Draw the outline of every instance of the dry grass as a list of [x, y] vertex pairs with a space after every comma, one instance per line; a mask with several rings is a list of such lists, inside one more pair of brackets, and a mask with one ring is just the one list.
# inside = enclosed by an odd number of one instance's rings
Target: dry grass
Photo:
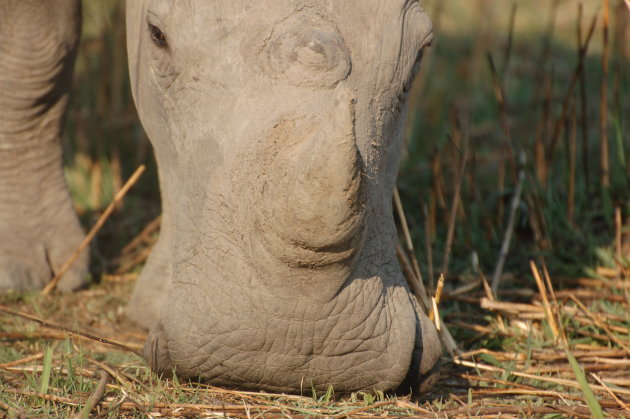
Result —
[[[460, 306], [459, 310], [442, 313], [445, 325], [455, 332], [463, 347], [480, 347], [445, 359], [439, 387], [427, 395], [398, 397], [376, 393], [358, 393], [345, 397], [335, 396], [334, 389], [324, 394], [314, 394], [307, 388], [301, 396], [238, 391], [216, 388], [198, 383], [159, 379], [149, 371], [143, 359], [137, 355], [146, 335], [125, 319], [124, 308], [132, 283], [119, 276], [109, 276], [91, 289], [68, 295], [5, 295], [2, 300], [2, 306], [44, 319], [48, 322], [124, 344], [128, 349], [46, 327], [20, 317], [3, 314], [0, 319], [0, 408], [11, 417], [54, 416], [67, 417], [79, 413], [91, 395], [97, 394], [92, 412], [95, 417], [218, 416], [236, 417], [277, 416], [311, 416], [352, 417], [375, 416], [464, 417], [501, 414], [507, 417], [541, 417], [548, 414], [590, 418], [592, 414], [582, 388], [567, 357], [567, 350], [577, 359], [603, 412], [613, 417], [629, 416], [630, 392], [630, 281], [625, 270], [608, 270], [605, 278], [592, 278], [585, 282], [572, 281], [573, 287], [552, 294], [548, 290], [549, 305], [540, 293], [504, 298], [500, 302], [489, 300], [480, 282], [472, 278], [476, 285], [461, 294], [457, 289], [442, 295], [442, 301]], [[550, 317], [559, 325], [559, 337], [554, 338]], [[47, 368], [49, 372], [46, 392], [40, 392]], [[44, 359], [47, 349], [53, 353], [49, 362]]]

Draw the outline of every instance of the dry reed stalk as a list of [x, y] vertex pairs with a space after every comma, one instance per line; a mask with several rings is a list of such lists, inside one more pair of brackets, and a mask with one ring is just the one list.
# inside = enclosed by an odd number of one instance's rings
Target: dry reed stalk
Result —
[[101, 275], [101, 281], [109, 282], [118, 284], [125, 283], [133, 282], [137, 280], [140, 274], [136, 272], [131, 273], [117, 274], [105, 274]]
[[[534, 406], [530, 405], [524, 406], [501, 405], [490, 407], [478, 407], [474, 406], [454, 409], [445, 409], [435, 413], [419, 415], [415, 418], [422, 419], [449, 418], [484, 418], [511, 419], [515, 417], [543, 417], [543, 415], [563, 414], [563, 417], [583, 417], [588, 419], [591, 417], [589, 408], [585, 406], [575, 406], [563, 407], [558, 405], [552, 406]], [[507, 416], [510, 414], [519, 416]]]
[[14, 367], [22, 364], [27, 363], [38, 360], [42, 358], [43, 358], [43, 352], [30, 356], [17, 360], [10, 362], [0, 364], [0, 369], [4, 369]]
[[[572, 318], [572, 319], [582, 324], [586, 325], [590, 325], [597, 326], [594, 321], [587, 317], [577, 315], [573, 317]], [[627, 334], [630, 332], [628, 328], [628, 327], [619, 326], [611, 325], [607, 325], [607, 326], [611, 332], [612, 331], [623, 334]], [[630, 341], [628, 341], [627, 344], [630, 344]], [[624, 341], [620, 339], [622, 342]]]
[[511, 201], [508, 223], [505, 231], [496, 266], [492, 277], [491, 288], [494, 294], [497, 293], [500, 280], [506, 259], [508, 255], [516, 220], [516, 214], [521, 198], [525, 176], [525, 171], [523, 167], [521, 167], [518, 174], [518, 178], [515, 191]]
[[504, 60], [502, 72], [503, 76], [502, 83], [505, 89], [507, 87], [507, 78], [509, 70], [509, 66], [510, 62], [513, 43], [516, 16], [517, 12], [517, 3], [513, 1], [510, 16], [508, 34], [508, 38], [506, 47]]
[[540, 306], [536, 306], [531, 304], [519, 303], [506, 302], [492, 301], [487, 298], [482, 298], [480, 302], [480, 306], [485, 309], [493, 311], [499, 311], [507, 313], [514, 314], [518, 315], [524, 313], [536, 313], [540, 314], [544, 316], [545, 312], [545, 308]]
[[14, 311], [0, 304], [0, 312], [16, 317], [19, 317], [39, 324], [44, 327], [62, 331], [71, 335], [99, 342], [105, 344], [115, 346], [126, 351], [142, 356], [137, 349], [130, 346], [130, 345], [99, 337], [79, 331], [74, 331], [68, 328], [51, 323], [43, 320], [31, 315]]
[[[480, 272], [480, 278], [487, 298], [492, 301], [496, 301], [495, 300], [494, 294], [483, 272]], [[500, 331], [504, 333], [507, 332], [507, 329], [504, 322], [503, 316], [499, 312], [496, 316], [496, 320]]]
[[589, 318], [601, 329], [619, 346], [627, 353], [630, 355], [630, 350], [626, 344], [620, 339], [609, 329], [608, 325], [604, 324], [582, 303], [578, 299], [573, 296], [569, 296]]
[[396, 404], [396, 400], [389, 400], [385, 401], [378, 402], [368, 406], [365, 406], [354, 409], [330, 416], [331, 419], [338, 419], [342, 418], [351, 417], [351, 415], [355, 415], [359, 413], [369, 411], [378, 408], [392, 405]]
[[515, 361], [526, 361], [528, 356], [524, 353], [510, 352], [500, 352], [491, 350], [484, 348], [479, 349], [473, 350], [460, 354], [459, 358], [473, 358], [479, 355], [489, 355], [500, 361], [506, 361], [510, 362]]
[[152, 247], [148, 247], [143, 249], [138, 252], [126, 263], [121, 265], [115, 270], [114, 274], [117, 275], [127, 274], [132, 269], [136, 266], [144, 262], [149, 256], [152, 250]]
[[[413, 269], [417, 279], [421, 284], [423, 280], [418, 261], [415, 255], [415, 251], [413, 245], [410, 232], [400, 197], [399, 192], [397, 186], [394, 190], [394, 201], [397, 213], [401, 222], [401, 226], [402, 226], [408, 253], [411, 260]], [[424, 284], [422, 284], [422, 288], [424, 288]]]
[[92, 162], [90, 173], [91, 177], [91, 185], [90, 189], [91, 195], [91, 202], [92, 208], [97, 209], [101, 207], [102, 201], [102, 185], [103, 171], [102, 166], [100, 161], [96, 160]]
[[571, 116], [570, 125], [567, 120], [568, 127], [565, 131], [567, 134], [569, 145], [568, 147], [569, 157], [567, 201], [567, 218], [570, 224], [574, 226], [575, 200], [576, 170], [577, 154], [577, 120], [575, 103], [571, 108]]
[[[584, 67], [580, 74], [579, 80], [580, 84], [580, 104], [581, 112], [580, 119], [582, 134], [582, 163], [585, 179], [586, 191], [588, 192], [590, 188], [589, 157], [588, 146], [589, 129], [588, 114], [588, 108], [586, 82], [586, 70]], [[577, 38], [578, 46], [578, 58], [580, 51], [583, 47], [582, 20], [583, 22], [583, 5], [581, 1], [578, 6]]]
[[[454, 236], [457, 218], [458, 209], [460, 205], [461, 197], [461, 188], [463, 181], [469, 152], [468, 139], [464, 137], [460, 158], [460, 162], [457, 175], [450, 212], [448, 220], [447, 235], [445, 245], [441, 274], [445, 276], [448, 272], [448, 269]], [[455, 127], [454, 136], [460, 136], [459, 129]]]
[[133, 250], [142, 244], [151, 242], [150, 237], [151, 234], [156, 231], [160, 228], [161, 220], [161, 214], [152, 220], [126, 245], [125, 245], [121, 251], [121, 256], [131, 252]]
[[433, 154], [431, 161], [432, 183], [432, 191], [434, 192], [433, 219], [433, 228], [432, 232], [434, 237], [436, 231], [435, 224], [436, 213], [435, 212], [437, 206], [442, 209], [446, 209], [446, 201], [444, 189], [444, 177], [440, 155], [439, 151], [436, 149]]
[[[106, 364], [86, 356], [86, 359], [91, 363], [95, 365], [107, 373], [112, 377], [119, 383], [120, 383], [121, 387], [129, 391], [132, 386], [128, 379], [124, 377], [112, 368]], [[139, 383], [144, 387], [146, 386], [137, 380], [133, 380], [134, 382]]]
[[[549, 18], [543, 39], [543, 45], [541, 51], [541, 56], [537, 61], [539, 64], [539, 69], [542, 77], [542, 72], [546, 70], [548, 60], [551, 52], [552, 42], [554, 35], [557, 21], [557, 14], [558, 6], [561, 0], [553, 0], [550, 5]], [[537, 79], [542, 80], [541, 76]]]
[[100, 379], [94, 392], [90, 395], [81, 411], [77, 413], [74, 417], [76, 419], [86, 419], [90, 417], [90, 413], [104, 395], [106, 389], [107, 383], [110, 377], [107, 371], [103, 370], [99, 370]]
[[493, 86], [495, 98], [498, 107], [500, 127], [503, 133], [506, 144], [506, 149], [508, 153], [508, 158], [511, 168], [512, 177], [516, 179], [517, 170], [515, 156], [515, 152], [512, 140], [511, 131], [509, 125], [507, 111], [507, 100], [505, 91], [495, 65], [493, 57], [491, 53], [487, 53], [487, 58], [493, 81]]
[[505, 159], [500, 158], [498, 162], [499, 168], [498, 166], [497, 187], [498, 191], [497, 216], [497, 220], [498, 228], [502, 228], [503, 224], [504, 212], [504, 208], [503, 195], [505, 188]]
[[432, 228], [428, 210], [426, 203], [423, 207], [423, 211], [425, 219], [425, 243], [427, 262], [427, 270], [429, 286], [430, 290], [435, 288], [433, 260], [432, 239], [431, 234]]
[[[507, 386], [510, 388], [537, 391], [541, 391], [534, 387], [520, 383], [499, 379], [491, 377], [486, 377], [464, 373], [457, 374], [457, 376], [466, 380], [472, 381], [485, 382], [489, 383], [502, 385]], [[570, 397], [575, 397], [574, 395]]]
[[596, 271], [597, 275], [603, 276], [609, 278], [615, 278], [619, 277], [620, 273], [619, 269], [617, 268], [612, 268], [601, 266], [597, 266]]
[[[545, 281], [546, 287], [550, 294], [554, 303], [554, 309], [557, 317], [560, 312], [560, 307], [558, 304], [556, 294], [545, 262], [543, 257], [542, 265]], [[561, 321], [558, 317], [558, 321], [561, 325]]]
[[543, 82], [543, 100], [541, 110], [541, 120], [538, 128], [534, 146], [535, 166], [536, 177], [539, 183], [544, 187], [546, 183], [548, 172], [547, 163], [545, 155], [545, 145], [549, 140], [552, 131], [553, 109], [554, 73], [554, 72], [549, 73], [545, 71]]
[[402, 400], [396, 400], [396, 406], [400, 408], [405, 409], [413, 410], [417, 412], [427, 414], [431, 414], [432, 412], [426, 409], [424, 409], [420, 407], [416, 404], [406, 401]]
[[623, 230], [621, 209], [618, 205], [615, 208], [614, 220], [615, 230], [615, 253], [618, 261], [623, 257], [622, 248], [622, 230]]
[[89, 244], [101, 228], [112, 213], [117, 203], [121, 201], [130, 188], [133, 186], [140, 176], [145, 170], [145, 166], [141, 165], [136, 170], [123, 187], [117, 194], [78, 247], [75, 251], [59, 270], [53, 278], [42, 291], [42, 295], [47, 295], [54, 290], [59, 281]]
[[432, 306], [427, 292], [422, 282], [417, 279], [406, 254], [403, 249], [399, 240], [396, 247], [397, 256], [400, 262], [404, 274], [410, 289], [420, 304], [425, 313], [430, 314]]
[[15, 341], [25, 340], [27, 341], [35, 339], [56, 340], [63, 340], [67, 338], [67, 335], [64, 333], [55, 332], [51, 331], [38, 331], [33, 333], [13, 332], [0, 332], [0, 339], [10, 340]]
[[440, 304], [441, 298], [443, 291], [445, 280], [444, 274], [441, 274], [439, 279], [438, 282], [435, 295], [435, 300], [438, 305]]
[[435, 322], [436, 327], [439, 332], [440, 328], [440, 319], [439, 315], [438, 308], [442, 294], [444, 283], [444, 276], [445, 275], [441, 274], [436, 288], [435, 295], [431, 299], [432, 306], [432, 310], [429, 314], [429, 319]]
[[546, 315], [547, 321], [552, 331], [554, 339], [554, 342], [557, 341], [560, 335], [554, 314], [549, 303], [547, 296], [547, 291], [545, 285], [542, 280], [540, 274], [536, 265], [533, 261], [530, 261], [530, 269], [531, 269], [541, 296]]
[[[566, 373], [573, 374], [573, 368], [568, 364], [564, 364], [560, 365], [554, 364], [550, 366], [542, 367], [538, 365], [523, 369], [521, 370], [526, 373], [549, 374], [554, 374]], [[619, 365], [584, 364], [586, 362], [584, 358], [580, 358], [581, 363], [581, 367], [586, 371], [618, 371], [620, 367]]]
[[629, 413], [630, 413], [630, 407], [619, 398], [617, 396], [614, 392], [612, 392], [608, 386], [595, 374], [591, 372], [591, 376], [599, 383], [618, 404], [622, 409]]
[[456, 296], [469, 293], [474, 290], [478, 288], [479, 284], [481, 284], [481, 278], [479, 277], [462, 285], [457, 288], [453, 290], [448, 292], [444, 292], [445, 298], [447, 299]]
[[568, 298], [568, 296], [572, 294], [581, 299], [601, 299], [608, 300], [614, 302], [623, 302], [627, 300], [622, 296], [612, 295], [608, 292], [604, 291], [585, 289], [568, 289], [566, 290], [560, 290], [556, 291], [556, 296], [559, 298]]
[[[583, 398], [564, 393], [554, 391], [533, 389], [511, 388], [485, 388], [472, 390], [472, 395], [497, 395], [502, 394], [519, 395], [545, 397], [552, 397], [561, 400], [565, 400], [580, 401], [586, 404], [585, 400]], [[478, 380], [482, 382], [486, 380]]]
[[552, 245], [547, 237], [546, 232], [547, 231], [544, 216], [541, 212], [539, 202], [540, 204], [537, 194], [530, 192], [529, 194], [525, 194], [524, 198], [530, 211], [529, 212], [529, 223], [533, 232], [535, 242], [539, 250], [546, 250], [551, 249]]
[[[123, 186], [122, 181], [122, 173], [120, 157], [119, 149], [116, 144], [111, 144], [112, 148], [110, 156], [110, 165], [112, 181], [113, 189], [118, 191]], [[122, 209], [122, 202], [120, 202], [116, 209], [118, 210]]]
[[547, 148], [547, 164], [550, 165], [553, 161], [553, 157], [558, 140], [565, 120], [568, 114], [569, 106], [573, 97], [573, 93], [578, 80], [584, 68], [584, 62], [595, 28], [599, 13], [599, 11], [594, 15], [585, 40], [579, 51], [578, 62], [575, 68], [568, 88], [564, 96], [561, 113], [558, 119], [556, 120], [551, 138]]
[[241, 414], [252, 411], [259, 411], [269, 413], [280, 413], [288, 416], [286, 412], [295, 412], [301, 414], [315, 415], [320, 416], [330, 414], [329, 409], [319, 409], [295, 407], [290, 405], [282, 406], [277, 406], [265, 404], [257, 405], [243, 404], [245, 405], [213, 404], [171, 403], [157, 402], [147, 403], [134, 401], [132, 402], [125, 402], [121, 404], [119, 409], [129, 411], [136, 411], [140, 409], [150, 413], [153, 409], [166, 410], [171, 412], [160, 412], [160, 416], [165, 415], [169, 416], [176, 413], [180, 416], [187, 416], [191, 417], [202, 414], [214, 413], [225, 414]]
[[609, 151], [607, 127], [608, 129], [608, 103], [607, 99], [608, 93], [609, 52], [609, 0], [602, 0], [603, 6], [603, 41], [602, 64], [601, 86], [600, 99], [600, 134], [601, 182], [604, 189], [609, 188], [610, 184]]
[[[412, 269], [399, 241], [396, 248], [398, 257], [401, 262], [401, 264], [409, 285], [417, 300], [428, 315], [431, 316], [433, 312], [437, 312], [437, 306], [434, 305], [434, 298], [429, 299], [429, 295], [420, 280], [415, 275]], [[459, 351], [458, 347], [448, 329], [440, 326], [437, 329], [447, 350], [451, 356], [455, 356]], [[436, 323], [439, 319], [439, 315], [433, 314]]]
[[[464, 366], [476, 369], [481, 370], [504, 374], [507, 376], [511, 375], [536, 381], [546, 382], [573, 388], [581, 389], [580, 384], [576, 381], [539, 375], [520, 372], [518, 371], [512, 371], [502, 368], [484, 364], [462, 360], [458, 358], [453, 359], [453, 363]], [[630, 395], [630, 389], [620, 388], [610, 389], [617, 394]], [[592, 390], [600, 393], [604, 392], [608, 395], [608, 391], [599, 385], [590, 384]]]
[[6, 392], [12, 394], [29, 397], [42, 399], [48, 401], [65, 404], [71, 406], [79, 406], [83, 403], [81, 400], [77, 401], [64, 397], [56, 396], [54, 395], [37, 393], [9, 388], [3, 388], [3, 392]]

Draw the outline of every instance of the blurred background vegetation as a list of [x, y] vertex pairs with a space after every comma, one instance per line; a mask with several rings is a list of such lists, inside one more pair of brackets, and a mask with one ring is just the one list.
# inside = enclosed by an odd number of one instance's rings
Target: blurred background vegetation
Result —
[[[496, 266], [512, 212], [514, 220], [513, 234], [501, 284], [532, 286], [527, 276], [529, 259], [544, 260], [551, 271], [560, 276], [578, 276], [599, 263], [619, 263], [624, 256], [619, 242], [623, 232], [615, 222], [615, 212], [625, 218], [629, 213], [630, 133], [629, 14], [623, 0], [610, 0], [607, 22], [608, 42], [604, 42], [604, 14], [601, 1], [552, 0], [424, 0], [424, 5], [434, 21], [435, 42], [425, 56], [421, 71], [410, 95], [405, 153], [398, 184], [414, 250], [407, 255], [416, 259], [428, 285], [444, 270], [452, 284], [483, 272], [490, 278]], [[83, 34], [75, 72], [73, 97], [65, 130], [65, 172], [84, 226], [89, 228], [128, 176], [142, 163], [149, 168], [92, 245], [92, 272], [95, 277], [118, 270], [139, 270], [145, 254], [141, 249], [120, 259], [121, 249], [160, 213], [159, 191], [151, 147], [137, 119], [128, 83], [123, 0], [84, 1]], [[522, 193], [513, 199], [522, 173]], [[155, 233], [141, 245], [149, 248], [155, 239]], [[589, 29], [596, 16], [594, 30], [589, 39]], [[608, 167], [607, 181], [602, 168]], [[510, 209], [514, 199], [516, 211]]]

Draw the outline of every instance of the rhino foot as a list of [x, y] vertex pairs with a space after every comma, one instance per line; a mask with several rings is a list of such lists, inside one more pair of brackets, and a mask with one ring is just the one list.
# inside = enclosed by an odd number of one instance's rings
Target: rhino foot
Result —
[[[84, 238], [84, 234], [70, 205], [70, 201], [68, 196], [67, 211], [60, 211], [52, 217], [44, 217], [38, 218], [36, 223], [31, 222], [36, 218], [31, 218], [26, 211], [18, 217], [0, 216], [3, 221], [0, 225], [0, 236], [2, 240], [0, 244], [0, 290], [12, 289], [21, 291], [41, 289], [49, 282], [71, 256]], [[88, 253], [86, 249], [64, 275], [58, 284], [57, 289], [66, 292], [74, 290], [86, 284], [88, 265]]]

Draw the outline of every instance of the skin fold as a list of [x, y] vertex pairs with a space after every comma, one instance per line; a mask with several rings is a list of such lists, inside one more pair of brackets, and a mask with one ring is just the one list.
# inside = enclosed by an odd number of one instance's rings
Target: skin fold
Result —
[[265, 0], [254, 2], [239, 0], [193, 1], [133, 0], [127, 2], [127, 42], [132, 90], [139, 116], [156, 152], [164, 211], [160, 239], [131, 296], [127, 315], [151, 331], [144, 353], [153, 370], [222, 386], [292, 392], [333, 387], [338, 394], [357, 390], [426, 391], [435, 383], [442, 346], [433, 325], [419, 308], [402, 275], [395, 254], [396, 231], [392, 215], [391, 200], [400, 158], [406, 96], [424, 49], [431, 41], [431, 23], [417, 0]]

